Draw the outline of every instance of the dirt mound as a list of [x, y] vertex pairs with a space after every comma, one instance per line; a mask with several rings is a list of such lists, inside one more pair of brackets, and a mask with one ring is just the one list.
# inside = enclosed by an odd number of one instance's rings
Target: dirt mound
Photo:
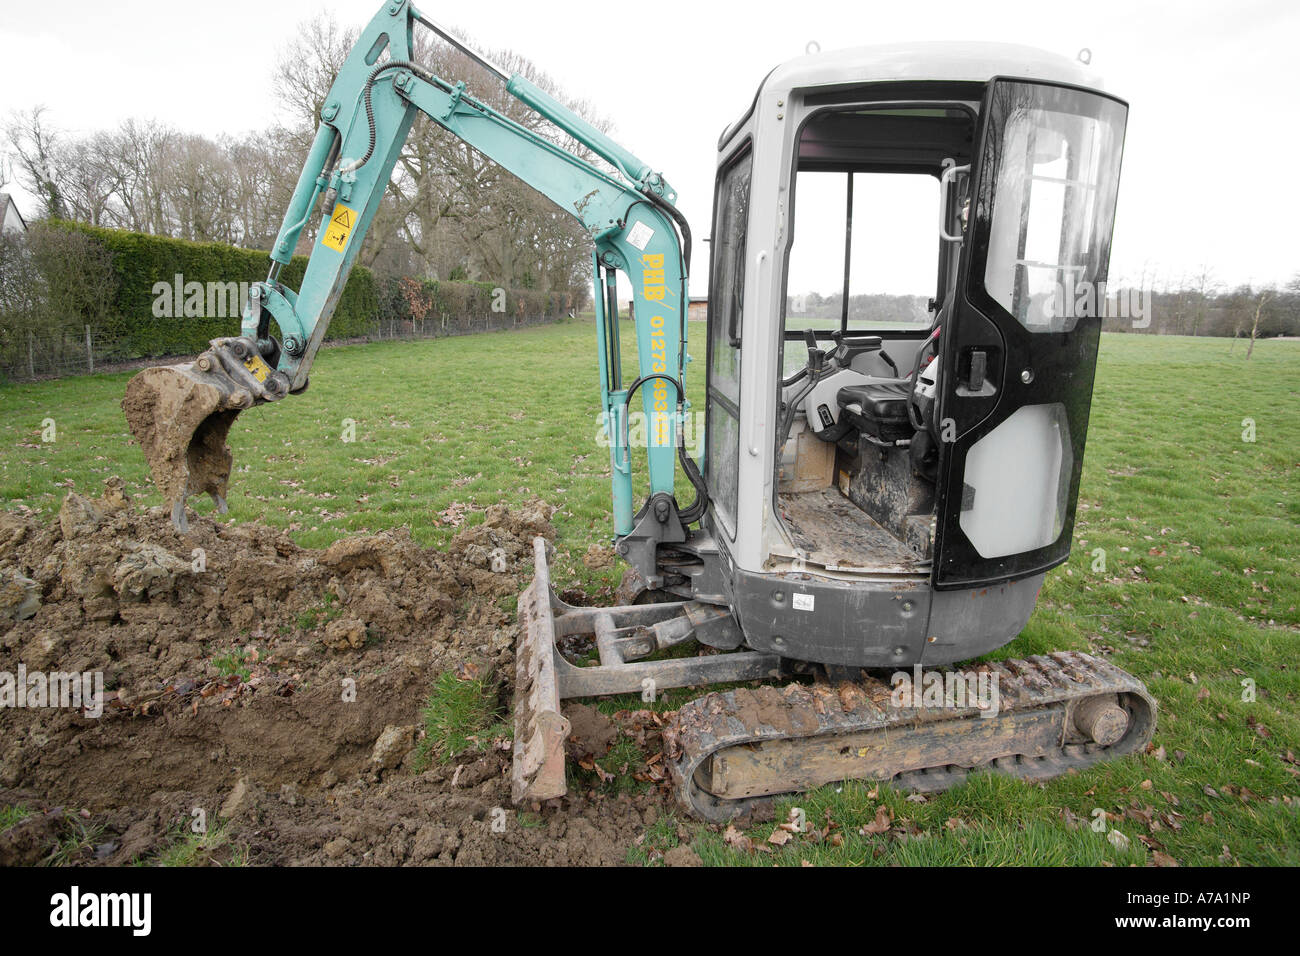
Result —
[[[509, 701], [517, 627], [507, 608], [531, 575], [533, 536], [553, 537], [549, 507], [538, 501], [515, 513], [496, 505], [442, 551], [420, 548], [404, 530], [343, 539], [323, 551], [300, 548], [281, 530], [196, 518], [184, 534], [173, 530], [165, 509], [140, 510], [125, 495], [121, 480], [110, 479], [98, 500], [68, 494], [56, 521], [45, 525], [26, 512], [0, 512], [0, 659], [2, 672], [102, 674], [102, 714], [76, 707], [0, 706], [0, 807], [20, 804], [39, 813], [4, 834], [0, 857], [25, 859], [50, 842], [93, 831], [76, 862], [122, 863], [149, 857], [177, 839], [198, 809], [259, 863], [621, 862], [659, 797], [600, 808], [580, 797], [523, 828], [509, 805], [509, 740], [445, 763], [421, 759], [421, 710], [436, 675], [449, 670], [474, 674], [502, 701]], [[575, 840], [555, 842], [557, 829]]]

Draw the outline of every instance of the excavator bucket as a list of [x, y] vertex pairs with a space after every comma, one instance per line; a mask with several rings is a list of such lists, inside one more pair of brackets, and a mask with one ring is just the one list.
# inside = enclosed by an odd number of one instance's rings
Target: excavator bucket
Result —
[[570, 729], [569, 722], [561, 713], [556, 664], [555, 624], [545, 540], [540, 537], [534, 539], [535, 576], [517, 604], [524, 631], [516, 651], [515, 722], [512, 768], [512, 798], [515, 805], [532, 800], [540, 801], [562, 796], [566, 793], [565, 744]]
[[129, 380], [122, 406], [130, 430], [140, 444], [156, 484], [171, 507], [172, 522], [179, 531], [188, 530], [184, 507], [188, 497], [203, 492], [211, 496], [219, 513], [225, 513], [227, 484], [232, 464], [232, 454], [226, 441], [231, 425], [241, 410], [287, 393], [287, 380], [275, 371], [243, 340], [214, 340], [213, 347], [191, 363], [145, 369]]

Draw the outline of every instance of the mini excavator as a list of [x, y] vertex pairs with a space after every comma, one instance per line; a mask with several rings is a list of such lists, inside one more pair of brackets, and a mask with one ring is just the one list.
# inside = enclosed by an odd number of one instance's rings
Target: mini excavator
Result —
[[[302, 393], [336, 304], [414, 121], [421, 113], [574, 215], [591, 240], [599, 394], [609, 443], [615, 552], [628, 564], [617, 607], [573, 607], [558, 599], [550, 584], [546, 541], [536, 539], [534, 579], [520, 598], [512, 775], [514, 801], [530, 804], [566, 794], [564, 699], [724, 685], [678, 708], [665, 733], [665, 756], [679, 800], [700, 818], [723, 822], [783, 795], [846, 779], [885, 780], [919, 791], [943, 790], [982, 770], [1038, 780], [1143, 749], [1154, 732], [1156, 704], [1140, 681], [1098, 657], [1070, 652], [967, 664], [1015, 639], [1030, 617], [1046, 573], [1069, 557], [1101, 326], [1096, 298], [1076, 291], [1105, 288], [1127, 109], [1079, 62], [1021, 46], [932, 42], [807, 54], [769, 72], [748, 110], [718, 139], [705, 342], [704, 435], [699, 462], [685, 448], [690, 230], [667, 179], [521, 74], [510, 75], [404, 0], [386, 0], [348, 55], [320, 111], [320, 123], [272, 250], [269, 277], [252, 287], [238, 336], [216, 339], [192, 364], [146, 369], [129, 382], [123, 408], [179, 529], [186, 528], [186, 498], [207, 492], [223, 512], [232, 458], [226, 435], [240, 411]], [[877, 321], [854, 290], [856, 224], [894, 230], [863, 197], [880, 175], [925, 187], [931, 199], [926, 255], [938, 255], [932, 288], [909, 322]], [[504, 83], [509, 93], [586, 149], [580, 155], [514, 121], [413, 61], [416, 29], [430, 29]], [[791, 284], [793, 261], [810, 253], [843, 272], [843, 292], [814, 317]], [[624, 382], [618, 307], [619, 274], [631, 287], [638, 375]], [[318, 207], [321, 223], [297, 291], [278, 278]], [[647, 498], [633, 506], [633, 445], [645, 445]], [[599, 653], [586, 667], [560, 651], [578, 638]], [[997, 687], [995, 698], [965, 693], [977, 679]], [[644, 442], [630, 435], [634, 408], [645, 416]], [[898, 692], [911, 681], [938, 690], [930, 696]]]

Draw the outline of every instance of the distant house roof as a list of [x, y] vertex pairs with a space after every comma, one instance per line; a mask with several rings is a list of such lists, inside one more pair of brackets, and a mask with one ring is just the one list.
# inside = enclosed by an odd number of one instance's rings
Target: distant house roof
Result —
[[0, 230], [7, 231], [27, 232], [27, 225], [16, 204], [8, 194], [0, 192]]

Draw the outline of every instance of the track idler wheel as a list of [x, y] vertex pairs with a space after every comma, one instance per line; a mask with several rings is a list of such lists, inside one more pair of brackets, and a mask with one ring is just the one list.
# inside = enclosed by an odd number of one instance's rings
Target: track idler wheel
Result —
[[1075, 707], [1073, 722], [1076, 729], [1090, 740], [1101, 746], [1107, 747], [1118, 743], [1129, 730], [1129, 715], [1119, 704], [1114, 695], [1091, 698], [1081, 702]]

